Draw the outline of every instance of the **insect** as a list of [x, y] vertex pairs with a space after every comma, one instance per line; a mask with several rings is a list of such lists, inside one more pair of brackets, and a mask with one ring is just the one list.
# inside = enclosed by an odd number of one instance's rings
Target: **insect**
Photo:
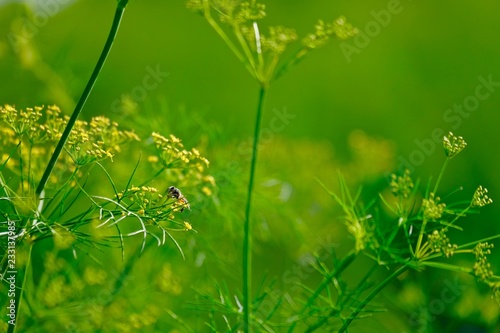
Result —
[[172, 198], [177, 199], [177, 202], [182, 205], [181, 206], [180, 212], [181, 212], [186, 208], [190, 210], [190, 206], [188, 201], [183, 195], [179, 189], [173, 186], [170, 186], [167, 191], [167, 194]]

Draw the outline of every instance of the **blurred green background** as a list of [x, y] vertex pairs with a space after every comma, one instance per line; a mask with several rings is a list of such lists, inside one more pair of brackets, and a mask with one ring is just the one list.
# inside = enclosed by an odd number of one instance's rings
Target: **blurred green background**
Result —
[[[348, 57], [337, 40], [311, 54], [271, 87], [263, 123], [265, 127], [275, 115], [272, 110], [283, 110], [295, 116], [282, 131], [274, 134], [265, 148], [259, 171], [261, 196], [256, 197], [258, 225], [259, 242], [256, 247], [256, 280], [265, 269], [277, 276], [315, 247], [318, 239], [326, 229], [332, 233], [332, 241], [348, 248], [349, 241], [336, 217], [339, 211], [314, 179], [319, 178], [331, 187], [335, 186], [337, 168], [354, 178], [353, 184], [366, 184], [368, 197], [385, 188], [384, 173], [399, 168], [402, 160], [415, 160], [415, 174], [424, 179], [439, 172], [444, 158], [440, 144], [430, 143], [434, 130], [451, 131], [466, 138], [469, 147], [451, 163], [441, 189], [445, 194], [463, 186], [461, 197], [468, 198], [478, 184], [488, 187], [495, 204], [468, 219], [467, 237], [484, 237], [500, 232], [498, 200], [500, 196], [500, 130], [500, 45], [498, 41], [500, 2], [460, 3], [453, 1], [382, 1], [268, 0], [266, 24], [294, 27], [301, 37], [311, 31], [318, 18], [333, 20], [341, 14], [368, 36], [367, 40], [354, 39], [344, 42], [358, 51]], [[163, 299], [181, 316], [196, 318], [195, 312], [180, 306], [194, 297], [191, 287], [209, 285], [211, 280], [224, 279], [236, 289], [239, 285], [240, 221], [247, 175], [247, 158], [237, 150], [249, 142], [253, 129], [258, 86], [203, 18], [186, 9], [184, 1], [135, 0], [130, 3], [113, 49], [84, 110], [84, 117], [103, 114], [142, 134], [152, 129], [179, 136], [190, 146], [201, 144], [220, 185], [219, 205], [210, 205], [201, 212], [194, 211], [190, 219], [199, 233], [186, 239], [183, 244], [189, 247], [186, 261], [182, 261], [174, 249], [152, 249], [171, 264], [183, 292], [155, 296]], [[14, 104], [19, 108], [44, 104], [56, 104], [69, 114], [84, 87], [107, 36], [115, 6], [114, 0], [78, 0], [63, 6], [49, 19], [36, 21], [37, 10], [17, 3], [0, 1], [0, 104]], [[407, 319], [395, 311], [375, 319], [373, 328], [394, 332], [412, 331]], [[497, 82], [488, 96], [464, 116], [448, 110], [471, 101], [481, 81], [480, 77]], [[134, 100], [134, 89], [142, 83], [150, 68], [168, 73], [157, 86]], [[399, 9], [384, 26], [374, 24], [377, 13], [393, 5]], [[27, 28], [30, 39], [13, 46], [11, 32], [18, 33]], [[454, 315], [479, 323], [484, 322], [484, 316], [465, 311]], [[379, 154], [373, 145], [364, 150], [355, 145], [360, 141], [383, 143]], [[147, 253], [141, 267], [156, 267], [155, 253]], [[447, 278], [437, 273], [427, 273], [427, 282], [438, 281], [431, 289]], [[391, 316], [399, 318], [392, 327], [379, 324]], [[290, 183], [291, 201], [281, 200]], [[473, 304], [490, 306], [485, 296]], [[493, 263], [500, 270], [498, 250]], [[172, 323], [161, 328], [176, 329]], [[295, 227], [287, 227], [288, 221], [294, 221]]]

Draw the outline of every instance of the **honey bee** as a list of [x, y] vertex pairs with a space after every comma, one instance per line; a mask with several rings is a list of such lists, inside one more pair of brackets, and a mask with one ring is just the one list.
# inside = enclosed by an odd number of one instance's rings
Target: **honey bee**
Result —
[[183, 195], [179, 189], [173, 186], [170, 186], [167, 191], [167, 194], [172, 198], [177, 199], [177, 201], [181, 206], [180, 212], [182, 212], [186, 207], [189, 211], [190, 210], [190, 206], [188, 201]]

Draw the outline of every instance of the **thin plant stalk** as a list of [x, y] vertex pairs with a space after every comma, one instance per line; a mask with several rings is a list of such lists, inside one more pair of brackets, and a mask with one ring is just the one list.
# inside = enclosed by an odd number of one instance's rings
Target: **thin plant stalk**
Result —
[[434, 194], [436, 194], [438, 188], [447, 166], [450, 159], [451, 158], [446, 158], [446, 159], [440, 172], [434, 188], [433, 191]]
[[96, 82], [99, 76], [101, 70], [109, 54], [118, 31], [128, 0], [121, 0], [118, 3], [115, 13], [113, 22], [105, 44], [90, 78], [73, 112], [55, 149], [40, 181], [36, 190], [37, 198], [41, 195], [52, 172], [59, 157], [75, 123], [79, 116]]
[[[305, 311], [313, 305], [315, 300], [319, 297], [322, 291], [329, 285], [331, 281], [339, 276], [354, 260], [357, 256], [355, 252], [352, 251], [344, 257], [334, 269], [334, 270], [324, 277], [323, 281], [321, 283], [315, 291], [310, 297], [304, 305], [302, 309], [300, 310], [299, 315], [303, 315]], [[296, 320], [289, 328], [287, 331], [289, 333], [293, 332], [296, 326], [297, 322]]]
[[244, 228], [243, 251], [243, 328], [245, 333], [251, 332], [250, 320], [251, 308], [250, 302], [251, 292], [251, 265], [252, 261], [251, 257], [252, 247], [252, 228], [250, 218], [252, 198], [257, 160], [257, 156], [259, 144], [261, 124], [261, 121], [267, 89], [267, 85], [261, 85], [259, 96], [253, 141], [253, 145], [249, 180], [245, 213]]
[[[344, 302], [340, 302], [341, 306], [333, 308], [328, 315], [328, 316], [322, 318], [314, 325], [309, 327], [304, 333], [311, 333], [315, 331], [321, 327], [332, 317], [340, 312], [339, 307], [340, 309], [344, 308], [344, 303], [350, 298], [345, 298]], [[380, 267], [378, 264], [374, 264], [372, 267], [365, 275], [358, 284], [354, 290], [361, 290], [365, 287], [368, 282], [369, 277], [373, 274], [378, 267]], [[341, 296], [340, 294], [339, 297]]]

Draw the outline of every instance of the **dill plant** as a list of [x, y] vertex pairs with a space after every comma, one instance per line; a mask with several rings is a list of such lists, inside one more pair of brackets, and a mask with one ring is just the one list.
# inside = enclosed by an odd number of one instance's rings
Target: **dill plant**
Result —
[[[210, 196], [215, 185], [214, 178], [207, 173], [209, 162], [196, 148], [188, 149], [177, 136], [152, 133], [148, 139], [154, 144], [145, 144], [134, 131], [124, 130], [115, 122], [105, 116], [97, 116], [88, 121], [80, 119], [80, 115], [110, 51], [129, 0], [118, 0], [113, 22], [106, 42], [92, 74], [71, 116], [66, 115], [55, 105], [18, 109], [12, 105], [0, 106], [0, 142], [2, 149], [0, 157], [0, 236], [2, 240], [0, 267], [2, 286], [13, 285], [15, 289], [0, 301], [5, 310], [10, 303], [15, 305], [11, 322], [2, 324], [7, 332], [35, 332], [43, 327], [48, 331], [76, 329], [85, 321], [84, 314], [65, 312], [56, 308], [64, 302], [74, 303], [91, 286], [102, 285], [109, 276], [104, 270], [88, 266], [80, 278], [76, 269], [68, 261], [68, 255], [76, 259], [82, 254], [100, 264], [99, 258], [91, 254], [94, 250], [108, 247], [121, 249], [121, 257], [124, 262], [126, 238], [141, 238], [137, 251], [125, 262], [122, 271], [109, 278], [115, 279], [109, 290], [109, 299], [98, 304], [98, 308], [91, 309], [95, 315], [110, 308], [118, 298], [133, 264], [150, 244], [161, 246], [171, 241], [184, 257], [184, 253], [174, 234], [181, 232], [196, 232], [191, 223], [183, 220], [182, 212], [189, 207], [188, 202], [167, 194], [171, 184], [190, 189], [190, 193]], [[124, 182], [118, 179], [111, 163], [122, 153], [134, 160]], [[134, 320], [141, 316], [141, 324], [144, 328], [159, 319], [158, 309], [151, 311], [135, 315]], [[42, 243], [51, 246], [53, 251], [46, 251], [42, 269], [34, 263], [34, 252], [39, 258]], [[102, 318], [84, 327], [89, 330], [107, 329], [113, 331], [119, 328], [105, 325]], [[51, 324], [44, 323], [44, 315], [59, 319]], [[94, 182], [100, 185], [97, 193], [88, 185]], [[139, 149], [147, 154], [147, 160], [143, 162]], [[15, 283], [9, 282], [8, 277], [15, 277]]]
[[[336, 194], [325, 188], [332, 197], [342, 208], [345, 214], [344, 222], [355, 243], [352, 251], [336, 262], [332, 268], [328, 268], [318, 260], [317, 268], [323, 277], [323, 281], [317, 289], [312, 292], [301, 311], [301, 315], [321, 317], [308, 321], [305, 326], [299, 322], [295, 322], [287, 332], [292, 332], [296, 326], [303, 326], [304, 332], [313, 332], [326, 326], [344, 333], [358, 316], [376, 311], [377, 307], [366, 309], [374, 298], [390, 283], [403, 273], [409, 270], [421, 271], [432, 268], [471, 275], [491, 288], [493, 298], [499, 301], [498, 290], [500, 283], [500, 276], [494, 274], [488, 257], [493, 247], [491, 241], [500, 238], [499, 234], [461, 244], [453, 244], [448, 235], [450, 229], [462, 231], [466, 228], [459, 225], [459, 220], [493, 202], [486, 188], [479, 185], [468, 201], [453, 201], [448, 194], [446, 202], [437, 196], [440, 183], [449, 161], [461, 152], [466, 146], [464, 139], [451, 133], [443, 137], [443, 146], [446, 158], [442, 168], [434, 185], [429, 181], [421, 198], [418, 180], [414, 180], [408, 169], [401, 175], [392, 174], [390, 183], [391, 199], [381, 194], [378, 201], [365, 206], [360, 198], [361, 193], [351, 194], [345, 181], [340, 177], [340, 193]], [[350, 290], [346, 287], [348, 283], [341, 278], [342, 272], [362, 254], [372, 259], [375, 263], [357, 286]], [[373, 281], [368, 283], [379, 266], [390, 272], [383, 281], [377, 284]], [[337, 295], [335, 301], [328, 304], [322, 297], [322, 292], [331, 295], [330, 287], [335, 288]], [[462, 256], [469, 259], [470, 264], [451, 262], [451, 257]], [[383, 217], [379, 212], [385, 209], [390, 215]]]
[[260, 136], [262, 114], [264, 110], [266, 97], [270, 85], [285, 74], [289, 69], [301, 61], [308, 53], [322, 46], [332, 38], [340, 40], [345, 40], [356, 35], [358, 31], [342, 16], [332, 22], [318, 21], [313, 32], [302, 38], [298, 47], [289, 55], [285, 58], [285, 51], [299, 39], [294, 29], [278, 26], [270, 26], [267, 31], [261, 30], [260, 23], [266, 16], [266, 4], [255, 1], [207, 0], [190, 0], [186, 2], [188, 8], [202, 15], [209, 24], [222, 39], [259, 85], [250, 167], [250, 171], [244, 217], [244, 231], [242, 255], [242, 302], [241, 306], [242, 318], [241, 327], [244, 332], [250, 332], [254, 326], [252, 315], [253, 306], [251, 301], [252, 295], [251, 271], [252, 261], [252, 227], [251, 216], [255, 174]]
[[[278, 26], [270, 27], [266, 32], [262, 31], [260, 23], [266, 16], [265, 5], [256, 1], [202, 0], [188, 0], [187, 7], [202, 15], [259, 84], [251, 160], [243, 227], [242, 272], [242, 303], [224, 283], [216, 285], [216, 296], [202, 293], [201, 297], [207, 303], [198, 303], [198, 307], [209, 312], [209, 320], [205, 323], [213, 333], [219, 331], [215, 314], [219, 312], [228, 332], [276, 332], [280, 331], [295, 332], [334, 331], [346, 332], [355, 319], [366, 316], [383, 309], [369, 304], [388, 285], [405, 272], [412, 269], [418, 272], [427, 268], [437, 268], [453, 272], [470, 274], [490, 287], [498, 300], [500, 277], [494, 274], [487, 259], [492, 247], [489, 242], [500, 237], [496, 235], [460, 245], [452, 244], [447, 235], [450, 229], [463, 230], [456, 221], [492, 202], [485, 189], [480, 185], [468, 202], [445, 202], [438, 196], [439, 186], [449, 161], [465, 148], [465, 140], [450, 133], [444, 137], [443, 146], [447, 157], [432, 190], [430, 183], [424, 193], [424, 199], [419, 198], [420, 180], [414, 181], [408, 171], [401, 175], [392, 175], [390, 187], [394, 197], [389, 199], [382, 196], [366, 205], [360, 201], [361, 192], [351, 194], [345, 180], [340, 176], [340, 193], [336, 194], [324, 187], [345, 212], [344, 222], [354, 241], [354, 248], [342, 258], [336, 258], [334, 249], [330, 250], [333, 263], [327, 263], [318, 254], [313, 265], [322, 280], [316, 288], [300, 285], [306, 295], [304, 299], [290, 299], [282, 295], [263, 316], [256, 316], [263, 303], [273, 292], [273, 283], [266, 287], [262, 281], [254, 293], [251, 280], [252, 254], [252, 200], [259, 143], [261, 117], [265, 107], [265, 99], [270, 86], [311, 51], [321, 46], [333, 37], [342, 40], [355, 36], [358, 31], [342, 17], [329, 24], [319, 20], [313, 32], [301, 40], [301, 45], [287, 57], [285, 51], [299, 39], [294, 30]], [[372, 268], [368, 269], [357, 285], [348, 287], [349, 283], [342, 275], [360, 256], [366, 256], [374, 260]], [[447, 262], [447, 258], [459, 255], [471, 255], [476, 261], [469, 267]], [[378, 284], [374, 276], [380, 269], [387, 273]], [[390, 211], [390, 217], [386, 220], [377, 213], [384, 209]], [[185, 327], [185, 323], [173, 315]]]

